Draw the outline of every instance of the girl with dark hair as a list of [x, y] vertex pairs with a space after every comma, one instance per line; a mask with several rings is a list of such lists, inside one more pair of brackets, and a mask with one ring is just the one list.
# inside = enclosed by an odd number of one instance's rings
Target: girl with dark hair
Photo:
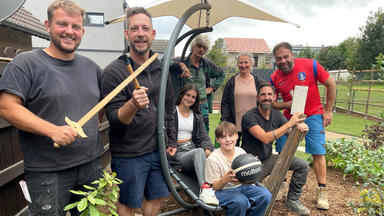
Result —
[[201, 186], [200, 199], [207, 204], [215, 205], [219, 204], [210, 185], [205, 182], [205, 160], [210, 155], [213, 150], [213, 146], [206, 130], [204, 122], [199, 110], [199, 97], [197, 88], [191, 84], [187, 84], [182, 89], [176, 102], [176, 108], [174, 112], [178, 146], [177, 147], [177, 151], [174, 157], [176, 161], [180, 162], [182, 172], [189, 173], [195, 173], [199, 184]]

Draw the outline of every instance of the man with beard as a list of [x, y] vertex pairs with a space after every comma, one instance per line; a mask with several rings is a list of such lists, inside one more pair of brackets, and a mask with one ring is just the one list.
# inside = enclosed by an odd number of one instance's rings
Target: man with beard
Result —
[[[89, 184], [101, 176], [102, 166], [99, 158], [103, 151], [98, 129], [98, 120], [96, 116], [83, 126], [83, 130], [88, 137], [84, 139], [76, 139], [77, 135], [76, 131], [66, 124], [64, 120], [65, 115], [74, 120], [78, 120], [100, 101], [100, 81], [101, 69], [91, 60], [75, 53], [84, 33], [83, 24], [84, 9], [70, 0], [57, 0], [50, 4], [47, 11], [48, 19], [44, 24], [51, 37], [49, 46], [44, 49], [39, 49], [19, 54], [7, 66], [0, 81], [0, 116], [19, 129], [19, 142], [23, 151], [24, 163], [24, 173], [32, 203], [28, 203], [30, 215], [65, 215], [64, 208], [68, 203], [77, 201], [80, 197], [72, 194], [68, 190], [81, 190], [83, 184]], [[61, 148], [54, 148], [53, 143], [59, 144]], [[75, 209], [70, 215], [78, 215]]]
[[[142, 210], [144, 215], [157, 215], [164, 197], [168, 196], [169, 192], [161, 171], [160, 156], [157, 141], [157, 114], [159, 98], [162, 64], [157, 58], [136, 78], [143, 87], [137, 90], [132, 82], [104, 107], [110, 124], [110, 149], [112, 157], [111, 168], [124, 183], [120, 185], [120, 193], [118, 209], [119, 215], [133, 215], [136, 210], [142, 206], [143, 197], [145, 201]], [[130, 74], [125, 65], [129, 62], [135, 70], [154, 54], [150, 49], [152, 41], [156, 33], [152, 26], [151, 15], [142, 7], [127, 8], [126, 15], [127, 27], [124, 34], [130, 45], [127, 50], [131, 57], [124, 54], [105, 68], [102, 75], [102, 97], [104, 97], [119, 85]], [[173, 117], [174, 106], [172, 84], [168, 78], [166, 97], [166, 126], [168, 138], [167, 142], [168, 146], [167, 153], [173, 156], [176, 151], [177, 143], [175, 137], [175, 123]]]
[[[258, 106], [246, 112], [242, 118], [242, 147], [246, 152], [257, 156], [263, 165], [263, 170], [258, 180], [261, 182], [264, 178], [270, 175], [277, 160], [278, 156], [277, 154], [272, 154], [272, 145], [274, 141], [291, 130], [295, 125], [301, 132], [308, 131], [308, 126], [304, 123], [298, 123], [305, 120], [305, 118], [299, 118], [300, 113], [295, 113], [289, 121], [277, 110], [271, 108], [273, 102], [276, 98], [274, 87], [272, 85], [265, 83], [266, 84], [261, 84], [257, 90], [257, 100]], [[299, 199], [302, 192], [302, 188], [305, 184], [309, 168], [308, 162], [300, 158], [294, 157], [290, 166], [289, 169], [293, 171], [289, 187], [286, 203], [287, 208], [300, 215], [309, 215], [310, 213], [309, 209], [302, 205]]]
[[208, 59], [203, 57], [208, 51], [209, 45], [209, 40], [207, 35], [197, 35], [192, 41], [190, 45], [190, 50], [191, 52], [186, 59], [182, 63], [180, 58], [175, 58], [174, 62], [171, 66], [170, 71], [179, 71], [181, 80], [181, 87], [188, 83], [192, 83], [194, 85], [198, 88], [200, 100], [200, 104], [199, 108], [201, 112], [207, 130], [209, 133], [209, 114], [212, 110], [212, 106], [213, 92], [217, 90], [222, 84], [225, 78], [225, 72], [214, 63]]
[[[336, 95], [336, 83], [316, 60], [299, 58], [294, 58], [292, 51], [292, 46], [286, 42], [281, 42], [274, 47], [273, 52], [278, 69], [271, 75], [271, 84], [276, 88], [277, 94], [281, 94], [283, 102], [274, 102], [273, 107], [277, 109], [284, 109], [284, 114], [287, 119], [291, 118], [290, 112], [295, 85], [308, 86], [308, 90], [306, 103], [304, 113], [307, 117], [305, 122], [309, 127], [309, 132], [305, 135], [306, 153], [313, 155], [313, 165], [316, 175], [318, 184], [317, 193], [317, 208], [326, 210], [330, 208], [327, 198], [326, 175], [326, 163], [325, 156], [326, 152], [325, 145], [325, 127], [331, 123], [332, 117], [332, 110]], [[326, 104], [324, 110], [321, 103], [317, 82], [321, 83], [327, 88], [326, 97]], [[277, 148], [283, 148], [277, 146]]]

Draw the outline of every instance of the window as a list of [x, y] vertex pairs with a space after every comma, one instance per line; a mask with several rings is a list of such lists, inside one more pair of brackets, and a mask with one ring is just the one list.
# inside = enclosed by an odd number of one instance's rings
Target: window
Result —
[[258, 55], [255, 55], [253, 56], [254, 60], [254, 66], [252, 67], [257, 68], [258, 66], [258, 59], [259, 59]]
[[87, 26], [104, 26], [104, 13], [86, 13], [85, 16], [84, 25]]

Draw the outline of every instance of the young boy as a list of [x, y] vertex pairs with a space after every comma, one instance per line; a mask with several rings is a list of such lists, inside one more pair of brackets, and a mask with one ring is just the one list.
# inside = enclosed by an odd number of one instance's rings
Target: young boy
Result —
[[205, 170], [206, 181], [211, 184], [219, 201], [219, 205], [226, 208], [226, 215], [240, 216], [249, 215], [255, 216], [262, 215], [268, 206], [268, 205], [271, 200], [271, 194], [265, 187], [253, 185], [241, 185], [232, 173], [231, 164], [234, 158], [239, 155], [247, 153], [242, 149], [235, 146], [238, 136], [236, 127], [234, 124], [227, 122], [221, 122], [215, 131], [216, 141], [220, 144], [220, 148], [213, 151], [209, 157], [207, 158]]

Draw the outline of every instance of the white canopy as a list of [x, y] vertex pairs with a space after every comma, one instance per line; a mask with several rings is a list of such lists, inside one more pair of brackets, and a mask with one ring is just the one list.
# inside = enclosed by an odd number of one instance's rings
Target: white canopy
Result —
[[[211, 9], [209, 12], [209, 21], [208, 26], [212, 26], [227, 18], [232, 17], [241, 17], [260, 20], [273, 21], [277, 22], [290, 23], [298, 27], [300, 26], [270, 14], [252, 6], [241, 2], [237, 0], [206, 0], [211, 5]], [[180, 18], [187, 9], [196, 4], [204, 2], [201, 0], [171, 0], [166, 2], [145, 8], [151, 13], [152, 17], [170, 16], [174, 16]], [[187, 21], [186, 24], [191, 28], [202, 27], [207, 26], [207, 14], [205, 10], [195, 12]], [[124, 21], [125, 15], [122, 16], [108, 23], [112, 23]]]

